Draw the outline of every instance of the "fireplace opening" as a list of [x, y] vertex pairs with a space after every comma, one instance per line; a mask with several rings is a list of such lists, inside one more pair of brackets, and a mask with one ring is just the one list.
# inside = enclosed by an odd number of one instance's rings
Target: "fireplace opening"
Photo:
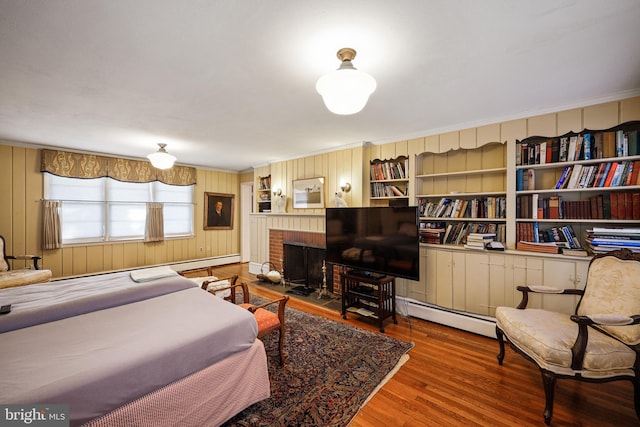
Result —
[[286, 292], [289, 293], [306, 296], [322, 288], [325, 280], [328, 292], [332, 292], [333, 285], [328, 270], [326, 279], [322, 267], [325, 257], [326, 251], [324, 247], [311, 245], [297, 242], [283, 242], [284, 254], [284, 274], [286, 282], [296, 286]]

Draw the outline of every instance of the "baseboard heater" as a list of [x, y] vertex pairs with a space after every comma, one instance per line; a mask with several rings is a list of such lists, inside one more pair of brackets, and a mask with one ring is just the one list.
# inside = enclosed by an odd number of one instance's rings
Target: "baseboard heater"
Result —
[[474, 333], [492, 338], [496, 338], [495, 331], [495, 319], [488, 317], [461, 312], [403, 297], [396, 297], [396, 306], [399, 313], [426, 320]]

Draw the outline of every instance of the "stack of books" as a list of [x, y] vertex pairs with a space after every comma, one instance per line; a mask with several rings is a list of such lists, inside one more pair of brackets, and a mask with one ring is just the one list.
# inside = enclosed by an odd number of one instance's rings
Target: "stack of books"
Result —
[[468, 233], [464, 247], [468, 249], [480, 250], [484, 250], [489, 242], [493, 242], [497, 234], [493, 233]]
[[586, 240], [589, 252], [593, 254], [605, 253], [614, 250], [626, 248], [633, 252], [640, 253], [640, 228], [601, 228], [595, 227], [587, 231]]
[[535, 252], [556, 254], [560, 253], [560, 247], [554, 242], [538, 242], [518, 241], [516, 245], [516, 249], [522, 251], [526, 251]]

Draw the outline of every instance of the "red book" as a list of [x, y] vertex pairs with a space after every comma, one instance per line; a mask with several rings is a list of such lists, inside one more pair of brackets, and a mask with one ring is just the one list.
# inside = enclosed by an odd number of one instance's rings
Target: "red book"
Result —
[[640, 193], [636, 192], [632, 194], [633, 214], [632, 219], [636, 220], [640, 220]]
[[604, 187], [610, 187], [612, 180], [618, 165], [618, 163], [612, 162], [608, 173], [604, 183]]
[[633, 206], [632, 193], [628, 192], [624, 194], [624, 198], [625, 202], [624, 201], [625, 210], [624, 219], [632, 219], [633, 217]]
[[618, 216], [618, 193], [610, 193], [610, 211], [611, 215], [610, 219], [614, 220], [619, 219]]
[[640, 173], [640, 160], [636, 160], [633, 164], [633, 169], [632, 174], [631, 181], [629, 185], [640, 185], [640, 182], [638, 182], [638, 178]]

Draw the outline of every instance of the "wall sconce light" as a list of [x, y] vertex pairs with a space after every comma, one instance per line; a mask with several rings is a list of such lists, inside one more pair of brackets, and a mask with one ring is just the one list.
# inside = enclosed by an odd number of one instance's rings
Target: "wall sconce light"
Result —
[[348, 115], [357, 113], [364, 108], [371, 94], [376, 90], [377, 84], [375, 79], [370, 75], [358, 70], [353, 66], [352, 61], [356, 55], [356, 51], [351, 48], [343, 48], [338, 51], [337, 55], [341, 62], [340, 67], [319, 79], [316, 84], [316, 90], [321, 95], [326, 106], [332, 113], [342, 115]]
[[176, 157], [168, 154], [165, 148], [167, 144], [162, 143], [158, 143], [159, 149], [158, 151], [147, 156], [153, 166], [158, 169], [170, 169], [173, 165], [176, 160]]
[[351, 184], [347, 182], [340, 186], [343, 193], [347, 193], [350, 192], [351, 188]]
[[279, 188], [274, 191], [273, 192], [273, 196], [274, 196], [278, 197], [282, 195], [282, 190], [283, 189]]

